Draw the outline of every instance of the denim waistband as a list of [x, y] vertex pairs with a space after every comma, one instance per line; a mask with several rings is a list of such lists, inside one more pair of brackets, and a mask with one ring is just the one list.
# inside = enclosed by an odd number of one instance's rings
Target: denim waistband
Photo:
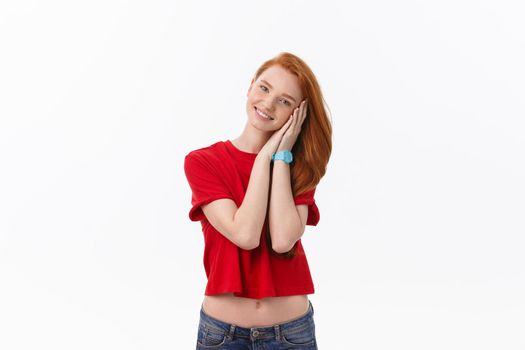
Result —
[[218, 320], [205, 313], [202, 304], [200, 312], [201, 322], [205, 323], [206, 327], [210, 327], [220, 331], [224, 331], [229, 339], [236, 337], [252, 339], [268, 339], [272, 338], [279, 339], [283, 332], [290, 333], [299, 332], [309, 327], [313, 327], [314, 319], [313, 321], [314, 310], [311, 302], [309, 299], [309, 306], [307, 312], [303, 315], [291, 320], [271, 326], [263, 327], [254, 327], [246, 328]]

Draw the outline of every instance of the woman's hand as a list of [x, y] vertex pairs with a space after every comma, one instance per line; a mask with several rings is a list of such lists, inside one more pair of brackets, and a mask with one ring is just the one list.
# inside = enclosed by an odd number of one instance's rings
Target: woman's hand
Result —
[[266, 143], [259, 152], [259, 154], [263, 154], [267, 156], [271, 162], [272, 156], [277, 150], [280, 144], [284, 134], [292, 123], [293, 119], [291, 116], [288, 120], [280, 129], [273, 132], [272, 136], [268, 139]]
[[290, 124], [283, 136], [278, 147], [277, 152], [283, 150], [291, 150], [296, 141], [299, 134], [301, 130], [302, 125], [306, 117], [307, 113], [308, 100], [306, 99], [301, 102], [300, 106], [296, 108], [291, 116], [289, 121], [284, 125]]

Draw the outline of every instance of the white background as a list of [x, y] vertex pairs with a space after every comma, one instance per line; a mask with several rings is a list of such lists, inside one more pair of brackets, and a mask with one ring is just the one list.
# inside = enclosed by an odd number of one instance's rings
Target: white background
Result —
[[189, 221], [190, 191], [183, 173], [183, 157], [190, 150], [240, 135], [246, 121], [245, 102], [247, 87], [259, 64], [284, 50], [304, 59], [316, 74], [331, 112], [334, 130], [332, 158], [315, 195], [322, 217], [317, 227], [309, 226], [303, 238], [317, 293], [310, 295], [314, 308], [319, 349], [506, 349], [525, 349], [525, 140], [525, 35], [524, 6], [518, 1], [209, 1], [103, 1], [6, 1], [0, 7], [0, 349], [30, 349], [194, 349], [200, 308], [206, 281], [202, 260], [203, 240], [199, 223]]

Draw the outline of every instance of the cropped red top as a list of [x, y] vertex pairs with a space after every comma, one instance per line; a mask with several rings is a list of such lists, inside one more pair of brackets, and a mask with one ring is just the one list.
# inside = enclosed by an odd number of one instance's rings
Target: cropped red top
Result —
[[[300, 239], [296, 244], [296, 257], [288, 259], [271, 254], [267, 247], [265, 231], [263, 226], [259, 247], [251, 250], [242, 249], [229, 240], [212, 226], [206, 218], [200, 206], [221, 198], [231, 198], [238, 207], [242, 204], [254, 162], [258, 154], [241, 151], [232, 144], [230, 140], [216, 142], [209, 146], [194, 150], [185, 155], [184, 170], [192, 193], [189, 215], [190, 221], [200, 221], [205, 243], [203, 262], [208, 281], [206, 286], [205, 295], [212, 295], [233, 292], [235, 296], [258, 299], [268, 297], [283, 296], [314, 293], [314, 288], [307, 260]], [[307, 225], [317, 226], [320, 216], [314, 197], [315, 188], [293, 198], [296, 205], [308, 204]]]

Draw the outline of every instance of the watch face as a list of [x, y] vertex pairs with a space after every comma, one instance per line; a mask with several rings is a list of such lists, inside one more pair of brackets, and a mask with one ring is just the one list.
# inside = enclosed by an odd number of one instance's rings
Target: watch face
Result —
[[284, 160], [289, 163], [292, 161], [292, 154], [290, 152], [286, 152], [284, 155]]

